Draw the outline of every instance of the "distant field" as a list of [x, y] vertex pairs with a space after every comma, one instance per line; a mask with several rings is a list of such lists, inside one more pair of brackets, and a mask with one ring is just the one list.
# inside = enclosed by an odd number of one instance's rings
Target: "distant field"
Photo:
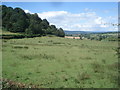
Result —
[[[70, 39], [57, 37], [37, 37], [35, 38], [14, 39], [6, 40], [4, 38], [2, 47], [3, 55], [2, 65], [3, 67], [3, 79], [6, 79], [11, 80], [15, 82], [22, 83], [28, 85], [36, 85], [37, 87], [44, 88], [114, 88], [118, 87], [118, 61], [117, 52], [116, 52], [118, 44], [116, 41], [114, 42], [107, 41], [81, 40]], [[9, 87], [7, 85], [3, 87]]]

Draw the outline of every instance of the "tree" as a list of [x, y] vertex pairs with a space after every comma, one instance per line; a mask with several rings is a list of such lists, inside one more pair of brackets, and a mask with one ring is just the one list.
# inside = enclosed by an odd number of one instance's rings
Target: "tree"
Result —
[[13, 12], [13, 8], [9, 7], [6, 7], [4, 4], [2, 7], [2, 26], [7, 29], [9, 29], [8, 25], [9, 26], [11, 26], [12, 23], [10, 22], [10, 18]]
[[83, 35], [81, 35], [83, 34], [79, 35], [80, 39], [82, 40]]
[[63, 37], [65, 36], [65, 34], [62, 28], [59, 28], [58, 31], [58, 36]]
[[2, 27], [7, 30], [11, 32], [18, 32], [25, 33], [30, 35], [34, 34], [34, 35], [36, 34], [45, 35], [49, 34], [58, 36], [63, 37], [64, 37], [65, 34], [62, 28], [58, 29], [57, 29], [55, 25], [49, 25], [49, 21], [48, 23], [47, 19], [43, 19], [43, 20], [39, 17], [37, 13], [34, 14], [26, 13], [21, 8], [17, 8], [19, 7], [13, 9], [13, 8], [5, 6], [6, 5], [2, 5], [2, 18], [3, 20]]
[[[40, 24], [41, 28], [43, 29], [47, 29], [49, 25], [49, 22], [45, 19], [44, 18]], [[47, 33], [47, 32], [46, 31], [46, 33]]]
[[34, 34], [43, 34], [44, 32], [41, 28], [39, 24], [33, 21], [34, 22], [30, 22], [32, 23], [30, 24], [26, 33], [30, 33], [28, 32], [29, 30], [31, 35], [31, 33]]

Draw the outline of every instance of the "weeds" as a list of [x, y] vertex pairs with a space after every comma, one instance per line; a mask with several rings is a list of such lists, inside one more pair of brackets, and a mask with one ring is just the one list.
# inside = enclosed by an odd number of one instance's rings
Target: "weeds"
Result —
[[56, 58], [52, 55], [42, 54], [40, 54], [40, 57], [44, 59], [47, 59], [52, 60]]
[[25, 55], [20, 56], [25, 60], [32, 60], [33, 58], [31, 56]]
[[42, 43], [42, 41], [38, 41], [38, 43]]
[[26, 46], [22, 46], [16, 45], [11, 48], [20, 49], [28, 49], [30, 47]]
[[79, 57], [80, 60], [91, 60], [93, 58], [89, 57]]
[[57, 42], [53, 42], [53, 44], [63, 44], [65, 43]]
[[105, 65], [106, 64], [106, 60], [104, 59], [102, 59], [102, 61]]
[[118, 68], [120, 65], [118, 62], [115, 62], [115, 63], [107, 65], [108, 69], [111, 70], [118, 70]]
[[86, 80], [89, 80], [90, 79], [90, 75], [86, 72], [82, 72], [84, 73], [78, 73], [77, 77], [75, 78], [75, 82], [78, 83], [80, 83]]
[[100, 73], [105, 71], [103, 71], [104, 69], [103, 65], [101, 65], [101, 64], [97, 62], [94, 62], [91, 64], [93, 69], [95, 73]]

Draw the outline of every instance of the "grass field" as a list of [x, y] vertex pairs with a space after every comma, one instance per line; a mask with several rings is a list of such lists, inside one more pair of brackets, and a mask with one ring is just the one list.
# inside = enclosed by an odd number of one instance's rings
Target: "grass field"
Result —
[[78, 40], [72, 39], [68, 39], [57, 37], [37, 37], [35, 38], [14, 39], [6, 40], [4, 38], [2, 47], [3, 55], [2, 65], [3, 69], [3, 78], [6, 79], [13, 80], [11, 81], [22, 83], [28, 85], [36, 85], [37, 87], [44, 88], [114, 88], [118, 87], [118, 65], [117, 67], [118, 61], [117, 53], [116, 51], [118, 44], [117, 42], [104, 41]]

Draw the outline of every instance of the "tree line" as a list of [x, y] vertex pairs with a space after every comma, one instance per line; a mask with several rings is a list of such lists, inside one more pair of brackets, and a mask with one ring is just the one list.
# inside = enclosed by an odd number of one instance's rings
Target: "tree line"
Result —
[[22, 9], [17, 7], [17, 8], [8, 7], [4, 5], [0, 5], [2, 6], [2, 30], [6, 30], [8, 31], [18, 33], [16, 32], [23, 33], [29, 35], [39, 35], [37, 34], [42, 35], [55, 35], [60, 37], [64, 37], [65, 35], [65, 34], [62, 28], [58, 28], [60, 29], [56, 28], [56, 26], [54, 25], [50, 25], [49, 22], [45, 19], [42, 20], [37, 14], [36, 12], [35, 14], [25, 13]]

